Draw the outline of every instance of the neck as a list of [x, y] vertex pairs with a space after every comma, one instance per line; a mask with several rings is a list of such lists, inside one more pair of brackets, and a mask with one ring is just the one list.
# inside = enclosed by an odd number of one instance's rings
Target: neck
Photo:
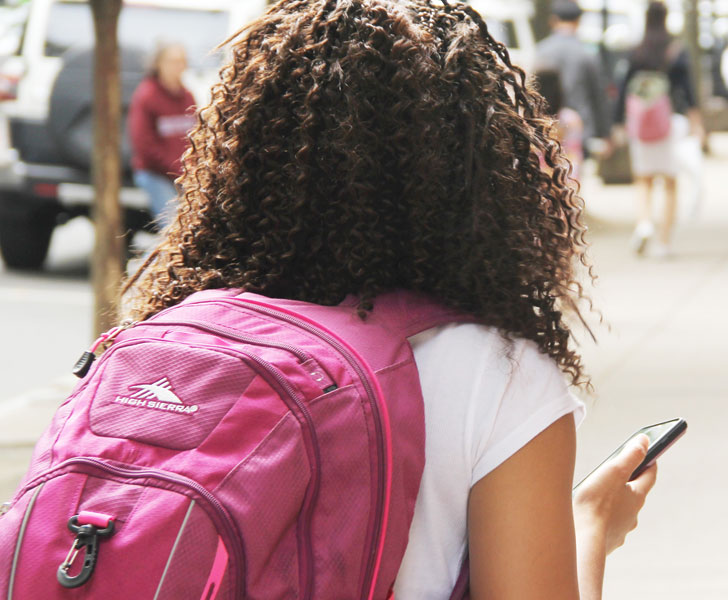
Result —
[[575, 35], [577, 31], [578, 25], [577, 23], [565, 22], [561, 22], [554, 27], [554, 32], [561, 33], [569, 35]]
[[171, 79], [166, 79], [159, 75], [158, 79], [161, 85], [168, 91], [173, 94], [179, 93], [183, 88], [181, 80], [177, 78]]

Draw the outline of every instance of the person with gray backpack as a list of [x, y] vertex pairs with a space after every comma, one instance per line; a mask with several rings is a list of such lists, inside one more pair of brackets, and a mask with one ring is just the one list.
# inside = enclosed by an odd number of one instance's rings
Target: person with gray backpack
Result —
[[[638, 188], [637, 224], [632, 237], [633, 250], [639, 255], [644, 254], [655, 236], [652, 255], [657, 258], [667, 258], [672, 254], [671, 241], [677, 208], [677, 175], [680, 167], [679, 144], [689, 133], [702, 138], [702, 125], [694, 87], [692, 82], [689, 56], [682, 44], [671, 36], [666, 27], [667, 8], [661, 1], [651, 1], [647, 8], [645, 31], [642, 41], [631, 53], [628, 70], [621, 87], [615, 122], [626, 127], [626, 134], [629, 141], [632, 169]], [[655, 181], [659, 178], [664, 181], [665, 199], [661, 222], [657, 232], [653, 222], [652, 199]]]

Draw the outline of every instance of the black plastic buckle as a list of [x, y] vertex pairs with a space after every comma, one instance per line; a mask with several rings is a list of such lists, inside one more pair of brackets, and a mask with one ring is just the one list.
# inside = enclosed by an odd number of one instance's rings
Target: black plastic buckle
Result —
[[[114, 532], [115, 526], [114, 520], [109, 520], [107, 527], [101, 529], [91, 524], [78, 525], [78, 515], [69, 518], [68, 528], [76, 537], [66, 558], [57, 570], [57, 578], [62, 587], [73, 588], [79, 587], [87, 582], [93, 573], [97, 561], [99, 537], [103, 538], [111, 536]], [[84, 562], [80, 573], [75, 576], [69, 576], [68, 572], [80, 552], [81, 548], [85, 548]]]

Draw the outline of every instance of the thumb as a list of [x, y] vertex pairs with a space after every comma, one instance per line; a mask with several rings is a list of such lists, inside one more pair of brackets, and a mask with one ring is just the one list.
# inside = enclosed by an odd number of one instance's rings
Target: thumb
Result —
[[625, 447], [615, 459], [621, 469], [627, 473], [627, 478], [637, 468], [645, 457], [649, 446], [649, 439], [645, 434], [640, 434], [629, 441]]

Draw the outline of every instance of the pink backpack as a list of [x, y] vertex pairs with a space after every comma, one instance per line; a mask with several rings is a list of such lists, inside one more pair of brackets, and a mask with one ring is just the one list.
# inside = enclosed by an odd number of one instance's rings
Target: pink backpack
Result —
[[[30, 469], [0, 524], [0, 597], [10, 600], [99, 599], [201, 600], [226, 599], [388, 599], [405, 549], [424, 462], [424, 415], [418, 375], [407, 337], [434, 326], [462, 318], [409, 292], [378, 297], [373, 312], [364, 323], [356, 315], [353, 301], [334, 308], [223, 290], [201, 292], [145, 321], [106, 336], [113, 343], [60, 408], [36, 448]], [[466, 582], [461, 578], [459, 594], [466, 594]]]
[[627, 133], [631, 139], [649, 143], [662, 141], [668, 139], [671, 133], [671, 128], [673, 109], [670, 93], [670, 83], [668, 75], [662, 71], [638, 71], [631, 78], [628, 84], [625, 103]]

